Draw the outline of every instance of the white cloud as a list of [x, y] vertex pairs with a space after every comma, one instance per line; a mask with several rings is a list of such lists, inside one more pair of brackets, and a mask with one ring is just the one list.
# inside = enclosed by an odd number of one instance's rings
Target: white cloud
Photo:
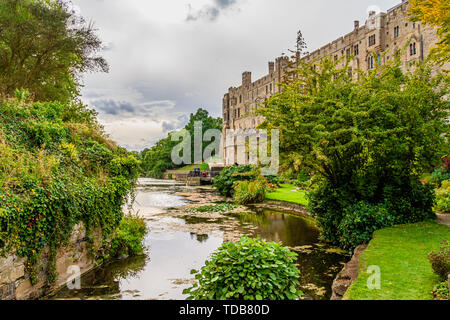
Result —
[[[400, 0], [320, 0], [316, 1], [304, 0], [166, 0], [162, 1], [150, 0], [73, 0], [88, 21], [93, 20], [107, 48], [102, 52], [112, 68], [109, 74], [86, 74], [83, 99], [91, 105], [96, 101], [113, 101], [117, 108], [116, 115], [103, 113], [99, 118], [111, 133], [111, 137], [125, 145], [143, 145], [142, 139], [152, 142], [163, 134], [163, 122], [165, 130], [173, 126], [174, 119], [193, 112], [201, 106], [215, 116], [220, 116], [223, 94], [232, 86], [240, 85], [242, 71], [252, 71], [254, 79], [267, 74], [267, 63], [294, 46], [297, 31], [301, 29], [311, 51], [351, 31], [355, 20], [364, 20], [367, 16], [367, 9], [372, 5], [378, 6], [384, 11], [400, 2]], [[220, 9], [222, 13], [213, 21], [209, 19], [186, 20], [191, 6], [191, 14], [210, 6]], [[119, 127], [130, 126], [128, 130], [131, 134], [113, 128], [126, 116]], [[153, 103], [170, 102], [170, 104], [161, 104], [157, 109]], [[127, 112], [130, 108], [138, 113]], [[128, 121], [133, 117], [139, 121]]]

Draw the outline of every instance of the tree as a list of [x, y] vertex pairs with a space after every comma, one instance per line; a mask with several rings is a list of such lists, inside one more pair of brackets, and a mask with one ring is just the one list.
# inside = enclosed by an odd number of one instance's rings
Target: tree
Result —
[[[379, 65], [370, 73], [350, 69], [350, 67], [338, 68], [337, 64], [329, 57], [320, 60], [318, 69], [302, 61], [295, 82], [283, 85], [283, 91], [270, 98], [258, 112], [265, 117], [264, 128], [280, 130], [280, 151], [284, 165], [306, 168], [316, 172], [315, 189], [311, 194], [310, 211], [317, 218], [326, 238], [339, 245], [341, 236], [338, 231], [345, 209], [361, 201], [374, 205], [379, 204], [385, 205], [388, 212], [394, 216], [393, 223], [405, 223], [419, 221], [432, 217], [433, 196], [429, 188], [418, 181], [422, 172], [440, 161], [440, 157], [446, 153], [449, 126], [445, 119], [449, 114], [449, 102], [442, 98], [448, 94], [448, 77], [440, 74], [432, 75], [429, 64], [418, 64], [405, 75], [401, 70], [401, 63], [398, 57], [383, 65]], [[352, 81], [351, 72], [358, 72], [360, 81]]]
[[12, 95], [16, 89], [28, 89], [36, 100], [47, 101], [67, 101], [79, 95], [81, 73], [93, 71], [108, 72], [108, 63], [97, 54], [102, 48], [100, 39], [96, 35], [92, 24], [88, 23], [81, 17], [70, 10], [66, 2], [62, 1], [14, 0], [0, 0], [0, 95]]
[[[190, 134], [192, 138], [191, 153], [191, 163], [195, 163], [194, 155], [195, 147], [194, 143], [195, 123], [200, 121], [202, 125], [202, 138], [207, 130], [212, 129], [216, 129], [222, 131], [222, 118], [214, 118], [210, 116], [207, 110], [199, 108], [194, 115], [191, 113], [189, 121], [185, 128]], [[204, 150], [212, 141], [202, 141], [202, 146], [201, 151], [202, 156]]]
[[450, 61], [450, 2], [447, 0], [411, 0], [410, 3], [411, 4], [410, 11], [413, 21], [421, 21], [424, 23], [437, 28], [437, 35], [441, 38], [432, 52], [437, 61], [441, 63], [445, 63]]
[[[176, 141], [172, 141], [169, 133], [169, 136], [157, 142], [157, 144], [149, 150], [143, 153], [142, 174], [155, 178], [161, 178], [166, 170], [175, 168], [176, 167], [172, 161], [171, 154], [173, 148], [180, 142]], [[222, 130], [222, 118], [214, 118], [209, 115], [208, 111], [201, 108], [199, 108], [196, 112], [191, 114], [189, 121], [185, 128], [189, 133], [192, 141], [191, 147], [192, 149], [191, 153], [192, 157], [190, 162], [194, 164], [194, 138], [195, 122], [200, 121], [202, 124], [202, 135], [209, 129], [215, 129]], [[202, 142], [202, 155], [206, 146], [208, 146], [211, 142]]]

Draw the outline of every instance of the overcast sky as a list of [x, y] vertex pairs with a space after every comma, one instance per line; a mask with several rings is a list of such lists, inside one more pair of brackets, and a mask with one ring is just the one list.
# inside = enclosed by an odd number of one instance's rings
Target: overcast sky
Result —
[[267, 62], [294, 48], [297, 30], [301, 30], [311, 51], [351, 31], [354, 19], [364, 23], [370, 9], [385, 11], [401, 2], [401, 0], [128, 0], [72, 0], [75, 8], [85, 18], [94, 22], [99, 35], [106, 45], [102, 54], [110, 64], [110, 72], [106, 74], [88, 74], [84, 78], [83, 100], [99, 112], [99, 119], [113, 140], [130, 150], [139, 150], [151, 146], [170, 131], [184, 126], [190, 114], [200, 107], [206, 108], [213, 116], [221, 116], [221, 100], [230, 86], [240, 86], [242, 71], [251, 71], [254, 80], [267, 74]]

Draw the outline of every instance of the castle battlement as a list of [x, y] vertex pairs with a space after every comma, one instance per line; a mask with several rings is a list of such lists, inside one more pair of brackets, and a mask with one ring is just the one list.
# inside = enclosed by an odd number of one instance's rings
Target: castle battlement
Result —
[[[403, 0], [398, 5], [384, 12], [377, 13], [372, 11], [363, 25], [358, 21], [354, 21], [354, 27], [352, 31], [317, 49], [300, 59], [304, 61], [315, 63], [318, 59], [329, 56], [336, 61], [344, 56], [354, 56], [349, 65], [354, 69], [369, 70], [375, 66], [374, 55], [383, 63], [391, 57], [390, 52], [394, 52], [404, 47], [410, 42], [410, 48], [401, 56], [405, 72], [409, 64], [415, 61], [423, 61], [435, 44], [439, 41], [434, 28], [418, 22], [411, 22], [408, 15], [409, 1]], [[264, 101], [280, 91], [278, 84], [282, 82], [289, 66], [289, 56], [277, 57], [274, 62], [270, 61], [268, 65], [268, 74], [252, 82], [251, 72], [247, 71], [242, 74], [242, 84], [238, 87], [231, 87], [223, 97], [223, 117], [224, 129], [244, 130], [253, 129], [263, 122], [263, 117], [254, 115], [254, 110]], [[228, 165], [236, 162], [236, 144], [232, 146], [224, 146], [224, 157]], [[388, 51], [386, 55], [381, 54]]]

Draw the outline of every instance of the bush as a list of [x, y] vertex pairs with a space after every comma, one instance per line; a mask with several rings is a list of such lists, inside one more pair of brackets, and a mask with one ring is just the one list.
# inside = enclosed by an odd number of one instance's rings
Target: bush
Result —
[[220, 194], [224, 196], [231, 197], [234, 195], [234, 189], [233, 187], [236, 181], [242, 181], [246, 180], [248, 181], [255, 180], [259, 174], [258, 169], [250, 165], [240, 166], [233, 165], [235, 166], [228, 167], [222, 170], [219, 175], [214, 178], [214, 186]]
[[450, 179], [450, 172], [449, 172], [444, 168], [438, 168], [434, 170], [434, 171], [431, 175], [431, 182], [435, 184], [439, 187], [440, 187], [443, 181], [448, 180]]
[[256, 181], [237, 181], [234, 187], [235, 190], [234, 195], [234, 201], [238, 204], [242, 204], [259, 203], [264, 201], [266, 193], [268, 186], [267, 180], [263, 176], [259, 176]]
[[142, 243], [147, 230], [145, 222], [143, 219], [135, 216], [125, 216], [121, 221], [116, 231], [113, 239], [111, 243], [111, 254], [116, 257], [130, 256], [134, 256], [139, 255], [143, 253], [144, 248]]
[[442, 213], [450, 213], [450, 180], [446, 180], [442, 182], [442, 186], [441, 188], [436, 190], [436, 203], [435, 210]]
[[257, 239], [251, 239], [244, 236], [236, 243], [225, 243], [213, 254], [211, 258], [199, 272], [193, 270], [192, 273], [197, 273], [196, 277], [197, 283], [182, 292], [190, 295], [189, 300], [273, 300], [298, 299], [303, 293], [295, 288], [299, 283], [298, 278], [300, 273], [294, 264], [297, 255], [279, 244]]
[[433, 252], [429, 253], [428, 258], [430, 262], [435, 273], [439, 275], [445, 281], [450, 273], [450, 242], [444, 239], [441, 244], [441, 246], [438, 251]]
[[367, 243], [372, 239], [373, 232], [382, 228], [392, 226], [393, 224], [393, 218], [383, 205], [374, 205], [364, 202], [359, 202], [354, 205], [344, 210], [344, 216], [339, 226], [338, 230], [341, 235], [340, 244], [344, 249], [353, 249], [362, 244]]
[[[349, 183], [346, 189], [344, 185], [339, 188], [335, 188], [327, 181], [323, 180], [317, 184], [313, 190], [309, 193], [309, 211], [316, 220], [319, 226], [322, 230], [322, 235], [335, 245], [351, 248], [350, 242], [357, 243], [356, 238], [360, 235], [355, 235], [352, 241], [348, 240], [353, 237], [349, 235], [345, 240], [342, 235], [343, 226], [339, 228], [341, 224], [349, 224], [356, 228], [356, 226], [350, 221], [354, 218], [358, 221], [357, 217], [349, 216], [347, 221], [343, 222], [344, 217], [352, 210], [354, 205], [361, 201], [372, 204], [379, 208], [383, 207], [389, 214], [389, 223], [387, 226], [398, 224], [416, 223], [421, 221], [435, 219], [436, 217], [432, 209], [434, 204], [434, 188], [430, 185], [422, 185], [417, 177], [401, 178], [399, 183], [385, 183], [384, 187], [379, 190], [373, 187], [370, 176], [358, 178], [361, 180], [358, 184], [353, 185]], [[369, 225], [361, 226], [366, 233], [370, 230], [374, 231], [385, 226], [386, 221], [374, 221], [375, 224], [371, 227]], [[369, 235], [365, 239], [370, 240]]]
[[[119, 147], [109, 140], [96, 125], [94, 114], [88, 112], [87, 108], [80, 105], [74, 109], [70, 103], [53, 102], [43, 103], [14, 99], [0, 100], [0, 255], [16, 254], [27, 259], [25, 271], [34, 285], [45, 275], [41, 270], [41, 259], [45, 253], [44, 248], [49, 248], [48, 261], [46, 272], [47, 281], [52, 283], [56, 278], [55, 259], [58, 248], [69, 243], [74, 226], [83, 223], [90, 244], [89, 248], [95, 260], [104, 252], [105, 246], [112, 237], [123, 216], [122, 208], [135, 183], [137, 176], [137, 160], [123, 148]], [[101, 243], [96, 245], [93, 234], [101, 230]]]
[[433, 297], [434, 300], [450, 300], [449, 289], [449, 285], [448, 281], [444, 281], [435, 286], [435, 287], [431, 293]]

